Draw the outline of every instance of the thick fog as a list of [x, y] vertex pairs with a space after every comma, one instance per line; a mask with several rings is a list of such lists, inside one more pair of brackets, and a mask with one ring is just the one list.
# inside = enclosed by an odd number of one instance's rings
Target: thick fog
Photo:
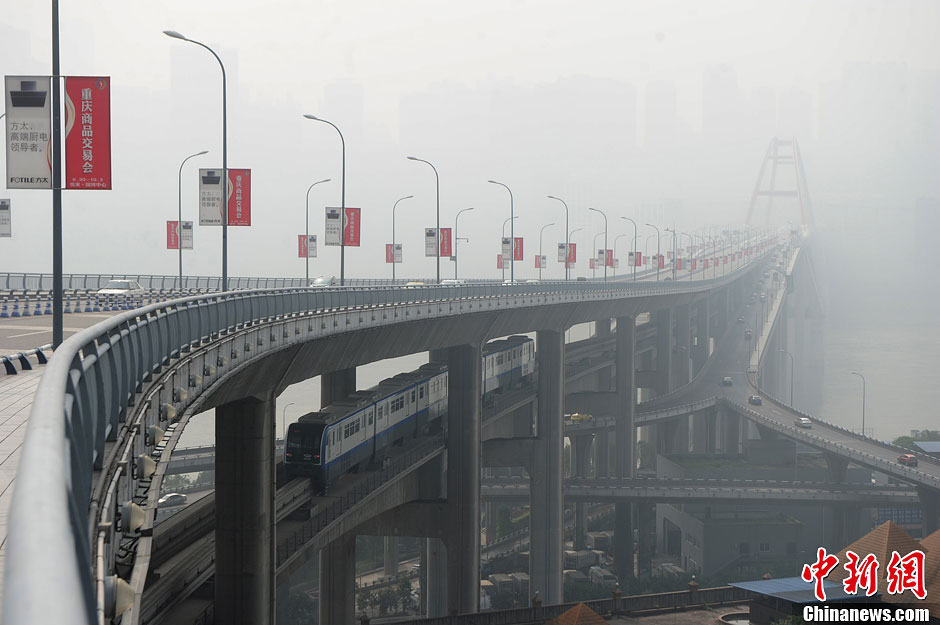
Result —
[[[799, 139], [818, 233], [828, 246], [820, 270], [829, 293], [827, 313], [837, 326], [871, 333], [871, 322], [922, 327], [921, 368], [937, 364], [935, 240], [940, 232], [940, 116], [940, 4], [931, 1], [757, 2], [633, 2], [489, 1], [447, 4], [428, 0], [247, 3], [230, 1], [131, 3], [110, 1], [61, 4], [61, 68], [63, 74], [112, 76], [113, 190], [64, 192], [65, 272], [175, 274], [177, 253], [165, 249], [165, 221], [177, 219], [177, 172], [183, 158], [204, 149], [211, 154], [191, 160], [183, 170], [183, 219], [196, 220], [196, 168], [221, 166], [221, 77], [217, 63], [206, 50], [161, 34], [169, 28], [214, 47], [228, 70], [228, 166], [252, 168], [252, 227], [229, 229], [229, 275], [303, 276], [304, 264], [297, 256], [297, 235], [304, 231], [305, 192], [312, 181], [331, 178], [310, 193], [310, 233], [320, 235], [319, 258], [311, 260], [311, 275], [339, 275], [338, 249], [323, 246], [324, 206], [340, 206], [341, 145], [334, 129], [301, 116], [312, 113], [338, 125], [346, 141], [346, 206], [362, 207], [362, 247], [346, 249], [347, 277], [390, 277], [383, 244], [391, 242], [391, 208], [397, 198], [415, 195], [398, 206], [397, 240], [405, 247], [398, 277], [433, 277], [435, 260], [424, 257], [423, 228], [435, 225], [435, 176], [427, 165], [406, 160], [409, 154], [433, 162], [439, 171], [441, 226], [450, 227], [458, 210], [475, 207], [460, 218], [460, 277], [494, 277], [503, 221], [510, 216], [509, 195], [488, 178], [507, 183], [514, 193], [517, 235], [525, 238], [525, 260], [517, 264], [517, 277], [533, 277], [539, 230], [545, 225], [546, 279], [564, 275], [554, 252], [564, 237], [564, 210], [549, 194], [566, 199], [580, 256], [575, 275], [588, 274], [586, 255], [604, 222], [589, 206], [607, 211], [610, 240], [622, 234], [616, 255], [625, 259], [633, 229], [623, 216], [638, 221], [641, 251], [652, 231], [645, 222], [693, 233], [715, 224], [742, 224], [768, 142], [775, 136]], [[12, 201], [13, 239], [0, 240], [0, 271], [51, 271], [51, 193], [41, 191], [3, 190]], [[7, 4], [0, 25], [0, 72], [7, 75], [50, 73], [50, 18], [47, 3]], [[220, 228], [196, 226], [194, 251], [184, 252], [185, 274], [220, 274]], [[770, 216], [760, 212], [755, 223], [800, 223], [796, 203], [779, 202]], [[870, 412], [897, 410], [895, 390], [869, 385]], [[852, 394], [852, 378], [827, 364], [829, 373]], [[452, 277], [453, 263], [441, 260], [441, 276]]]

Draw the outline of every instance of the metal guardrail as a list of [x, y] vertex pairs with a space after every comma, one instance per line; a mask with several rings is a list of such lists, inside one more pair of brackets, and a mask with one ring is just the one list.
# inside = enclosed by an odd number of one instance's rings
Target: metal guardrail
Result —
[[44, 352], [52, 349], [52, 345], [49, 344], [29, 350], [20, 352], [14, 354], [0, 357], [0, 362], [3, 366], [7, 375], [16, 375], [18, 372], [15, 364], [19, 364], [21, 370], [32, 370], [33, 368], [28, 358], [30, 356], [35, 356], [38, 364], [46, 364], [48, 360]]
[[[113, 571], [114, 545], [103, 550], [104, 532], [117, 533], [118, 489], [128, 490], [127, 481], [141, 479], [131, 451], [147, 449], [147, 420], [127, 423], [135, 397], [166, 364], [192, 346], [251, 325], [333, 311], [420, 305], [430, 316], [455, 314], [447, 304], [472, 311], [566, 303], [585, 303], [623, 298], [703, 292], [736, 280], [746, 265], [722, 277], [695, 281], [659, 283], [607, 282], [562, 282], [504, 285], [469, 285], [347, 289], [339, 288], [229, 292], [169, 301], [118, 314], [66, 339], [48, 365], [34, 399], [9, 518], [7, 571], [3, 609], [5, 622], [103, 622], [105, 589], [101, 570]], [[96, 472], [105, 471], [107, 496], [89, 506]], [[117, 438], [124, 451], [114, 456], [116, 466], [104, 466], [106, 443]], [[99, 529], [95, 550], [88, 520], [95, 524], [99, 508], [109, 520]], [[57, 600], [49, 603], [45, 588], [57, 589]], [[98, 569], [97, 589], [89, 572]], [[163, 410], [147, 410], [148, 419]], [[90, 556], [97, 551], [95, 568]]]

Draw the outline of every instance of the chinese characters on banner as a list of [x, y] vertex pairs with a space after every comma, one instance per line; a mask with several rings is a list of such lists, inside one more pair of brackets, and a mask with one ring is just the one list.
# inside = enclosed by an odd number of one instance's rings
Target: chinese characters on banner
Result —
[[608, 249], [605, 253], [605, 262], [606, 266], [610, 267], [614, 267], [615, 263], [614, 262], [614, 255], [613, 250]]
[[665, 256], [661, 254], [659, 255], [658, 256], [658, 268], [660, 269], [664, 269], [665, 267]]
[[203, 226], [222, 225], [222, 169], [199, 169], [199, 225]]
[[309, 239], [305, 234], [300, 234], [298, 237], [298, 258], [317, 258], [317, 235], [309, 235]]
[[440, 228], [440, 256], [444, 258], [453, 256], [452, 239], [451, 241], [452, 229], [450, 228]]
[[236, 169], [228, 168], [228, 175], [227, 196], [228, 226], [251, 226], [250, 198], [251, 188], [251, 169]]
[[632, 252], [628, 252], [628, 267], [631, 266], [636, 266], [635, 263], [635, 256], [634, 252], [630, 251]]
[[497, 258], [497, 264], [496, 268], [498, 269], [502, 269], [503, 267], [503, 255], [498, 253]]
[[361, 209], [357, 208], [345, 207], [344, 236], [344, 245], [358, 247], [360, 244]]
[[110, 77], [65, 77], [66, 132], [65, 139], [66, 189], [111, 189], [110, 102]]
[[[897, 551], [893, 551], [890, 560], [885, 569], [886, 589], [887, 593], [897, 595], [910, 590], [915, 597], [922, 600], [926, 598], [925, 580], [925, 553], [920, 550], [915, 550], [902, 557]], [[869, 554], [863, 559], [849, 549], [846, 553], [847, 560], [842, 567], [848, 572], [842, 583], [846, 594], [857, 595], [860, 589], [864, 589], [866, 596], [873, 596], [877, 591], [879, 562], [874, 554]], [[814, 583], [814, 594], [817, 600], [826, 601], [826, 594], [823, 581], [836, 567], [839, 561], [837, 556], [826, 552], [825, 548], [819, 547], [817, 551], [817, 557], [814, 563], [804, 565], [801, 575], [803, 581]]]
[[180, 243], [183, 250], [193, 250], [193, 221], [183, 221], [180, 236]]
[[327, 207], [325, 210], [325, 245], [330, 246], [341, 246], [341, 241], [340, 234], [342, 229], [341, 226], [341, 209]]
[[557, 253], [557, 262], [564, 263], [566, 256], [565, 243], [559, 243]]
[[574, 267], [576, 263], [576, 243], [570, 243], [568, 253], [568, 267]]
[[513, 261], [521, 261], [524, 259], [523, 250], [523, 237], [517, 237], [514, 239], [513, 252]]
[[9, 199], [0, 199], [0, 237], [12, 237], [11, 216], [11, 204]]
[[386, 264], [395, 263], [400, 264], [402, 261], [402, 244], [386, 244]]
[[178, 221], [166, 221], [167, 250], [175, 250], [179, 249], [178, 226]]
[[437, 228], [425, 228], [425, 257], [436, 257], [438, 254], [438, 247]]
[[502, 268], [510, 263], [512, 250], [512, 240], [508, 237], [502, 237], [502, 264], [497, 268]]
[[46, 76], [5, 76], [6, 147], [6, 189], [52, 189], [51, 164], [51, 109], [49, 93], [51, 88], [50, 78]]
[[542, 269], [547, 268], [547, 255], [535, 255], [535, 269]]

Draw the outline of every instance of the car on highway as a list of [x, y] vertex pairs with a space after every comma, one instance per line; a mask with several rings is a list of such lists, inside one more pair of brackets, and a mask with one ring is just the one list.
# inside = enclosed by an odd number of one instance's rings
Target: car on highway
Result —
[[424, 286], [426, 282], [420, 281], [409, 281], [403, 286]]
[[745, 320], [743, 316], [739, 316], [737, 319], [737, 323], [744, 323], [745, 321]]
[[444, 279], [439, 283], [442, 285], [461, 285], [466, 283], [466, 281], [462, 279]]
[[898, 463], [902, 464], [902, 465], [915, 467], [918, 466], [918, 462], [917, 457], [912, 454], [903, 454], [898, 457]]
[[733, 384], [733, 379], [729, 376], [724, 376], [720, 382], [720, 386], [732, 386]]
[[319, 276], [312, 281], [309, 285], [309, 287], [316, 288], [324, 288], [334, 286], [337, 284], [337, 280], [335, 276]]
[[132, 295], [141, 294], [145, 291], [141, 285], [137, 282], [132, 280], [123, 280], [111, 279], [96, 293], [100, 295]]
[[756, 405], [758, 406], [762, 405], [762, 398], [758, 395], [751, 395], [748, 399], [748, 403], [752, 405]]
[[798, 427], [805, 428], [812, 428], [812, 423], [810, 419], [806, 417], [800, 417], [794, 420], [794, 425]]
[[185, 494], [177, 493], [169, 493], [158, 499], [158, 507], [171, 507], [183, 505], [187, 503], [187, 497]]

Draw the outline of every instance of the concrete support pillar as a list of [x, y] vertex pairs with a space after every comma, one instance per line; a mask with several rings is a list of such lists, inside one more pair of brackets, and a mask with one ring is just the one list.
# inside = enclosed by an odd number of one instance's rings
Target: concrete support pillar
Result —
[[[635, 375], [635, 351], [636, 335], [635, 317], [622, 317], [617, 319], [616, 366], [617, 408], [616, 415], [615, 476], [625, 478], [636, 478], [635, 448], [636, 444], [635, 409], [636, 398]], [[632, 579], [634, 570], [633, 512], [631, 503], [622, 502], [615, 504], [615, 520], [614, 553], [616, 575], [622, 580]], [[672, 319], [667, 310], [666, 318]], [[670, 338], [670, 332], [666, 331], [666, 337]]]
[[447, 348], [442, 348], [440, 349], [435, 349], [429, 350], [429, 362], [436, 362], [445, 363], [447, 360]]
[[826, 453], [825, 458], [827, 465], [828, 473], [827, 477], [829, 482], [837, 483], [841, 483], [845, 482], [848, 460], [831, 453]]
[[690, 306], [685, 305], [676, 306], [676, 339], [675, 352], [673, 356], [673, 365], [675, 369], [674, 378], [676, 387], [680, 387], [688, 383], [690, 379], [690, 368], [691, 346]]
[[262, 399], [251, 397], [228, 403], [216, 408], [215, 429], [216, 434], [215, 555], [216, 568], [214, 594], [217, 622], [234, 624], [274, 624], [275, 579], [274, 504], [275, 483], [274, 460], [275, 407], [273, 394], [268, 394]]
[[724, 429], [724, 453], [735, 454], [741, 453], [741, 446], [740, 446], [742, 431], [741, 417], [726, 410], [723, 415]]
[[669, 308], [656, 311], [654, 315], [654, 322], [657, 328], [656, 349], [657, 395], [663, 395], [673, 389], [672, 366], [672, 321], [673, 311]]
[[922, 507], [923, 531], [923, 538], [938, 530], [938, 513], [940, 513], [940, 491], [924, 487], [918, 487], [917, 491]]
[[321, 406], [327, 406], [332, 404], [347, 397], [352, 393], [356, 391], [356, 367], [347, 369], [339, 370], [321, 375]]
[[350, 533], [335, 540], [326, 547], [320, 550], [319, 573], [319, 622], [340, 625], [355, 625], [355, 535]]
[[[573, 462], [573, 469], [574, 477], [582, 478], [586, 476], [590, 449], [593, 441], [591, 435], [575, 436], [572, 440]], [[576, 550], [586, 549], [586, 534], [587, 530], [586, 507], [585, 502], [577, 502], [575, 506], [575, 525], [574, 546]]]
[[637, 523], [638, 527], [637, 538], [637, 566], [639, 573], [651, 574], [652, 563], [653, 550], [656, 543], [656, 530], [655, 525], [656, 517], [655, 504], [647, 499], [637, 503]]
[[716, 449], [718, 444], [717, 423], [718, 423], [718, 412], [716, 408], [710, 408], [705, 412], [706, 434], [706, 453], [716, 453]]
[[690, 415], [679, 416], [675, 421], [675, 430], [672, 439], [673, 449], [673, 453], [685, 454], [689, 453], [690, 447], [689, 426]]
[[537, 333], [538, 389], [537, 437], [530, 469], [530, 597], [538, 590], [545, 605], [561, 603], [563, 599], [563, 561], [562, 557], [563, 537], [562, 467], [560, 461], [563, 443], [564, 374], [564, 332], [543, 330]]
[[480, 494], [482, 399], [482, 349], [480, 344], [456, 346], [448, 349], [447, 357], [448, 371], [447, 496], [449, 516], [449, 531], [447, 545], [447, 604], [449, 613], [470, 613], [479, 611], [480, 553]]
[[611, 335], [611, 318], [603, 319], [595, 321], [595, 337], [607, 337]]
[[426, 562], [422, 563], [421, 575], [426, 579], [427, 614], [429, 618], [447, 616], [449, 575], [448, 570], [448, 551], [441, 540], [436, 538], [427, 538], [426, 543]]
[[693, 371], [696, 376], [701, 371], [708, 357], [708, 352], [710, 339], [709, 308], [709, 302], [707, 297], [698, 303], [696, 313], [696, 343], [693, 353]]
[[384, 536], [384, 570], [383, 572], [386, 577], [394, 577], [398, 575], [399, 567], [398, 544], [398, 536]]
[[609, 474], [609, 435], [607, 430], [598, 430], [595, 434], [594, 452], [595, 456], [594, 461], [595, 477], [607, 477]]
[[708, 412], [703, 409], [690, 415], [692, 430], [692, 452], [698, 454], [708, 453], [708, 434], [709, 432], [707, 420]]

